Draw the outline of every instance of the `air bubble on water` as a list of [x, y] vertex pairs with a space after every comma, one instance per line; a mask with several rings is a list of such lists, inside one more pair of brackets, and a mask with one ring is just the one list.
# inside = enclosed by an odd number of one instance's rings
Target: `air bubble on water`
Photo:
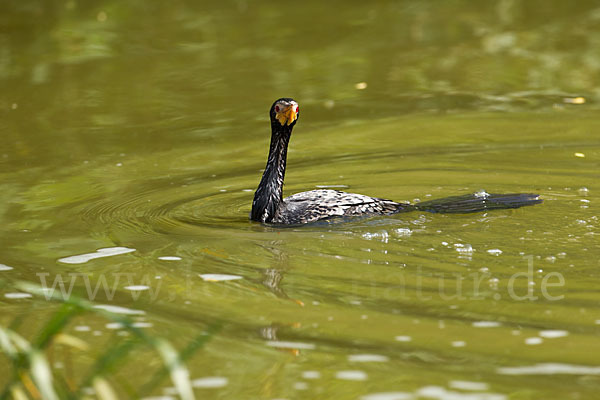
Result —
[[295, 384], [294, 382], [293, 388], [296, 390], [307, 390], [308, 388], [308, 384], [304, 382], [296, 382]]
[[0, 271], [6, 271], [11, 270], [14, 268], [12, 267], [4, 264], [0, 264]]
[[79, 325], [74, 327], [74, 330], [78, 332], [87, 332], [91, 331], [91, 328], [89, 326], [83, 325]]
[[545, 338], [556, 338], [565, 337], [569, 335], [569, 332], [565, 330], [543, 330], [539, 332], [539, 336]]
[[472, 195], [476, 196], [474, 197], [486, 199], [491, 195], [484, 190], [482, 189]]
[[128, 285], [130, 286], [125, 286], [124, 289], [131, 291], [142, 291], [149, 290], [150, 288], [149, 286], [145, 285]]
[[336, 374], [336, 378], [342, 380], [363, 381], [368, 379], [368, 377], [366, 373], [362, 371], [358, 370], [348, 370], [346, 371], [338, 371]]
[[321, 373], [317, 371], [306, 371], [302, 372], [302, 377], [305, 379], [318, 379], [321, 377]]
[[501, 326], [501, 323], [496, 321], [476, 321], [472, 323], [472, 326], [478, 328], [490, 328], [497, 327]]
[[410, 229], [406, 228], [398, 228], [394, 230], [394, 232], [396, 235], [397, 236], [410, 236], [412, 235], [412, 231]]
[[369, 240], [375, 240], [380, 241], [384, 243], [388, 243], [389, 239], [389, 235], [387, 231], [383, 230], [384, 231], [370, 233], [372, 232], [367, 232], [362, 235], [363, 238]]
[[525, 344], [528, 345], [538, 345], [542, 343], [543, 341], [543, 339], [539, 337], [530, 337], [525, 339]]
[[470, 244], [466, 244], [466, 245], [458, 247], [456, 249], [459, 253], [466, 254], [471, 254], [475, 251]]
[[352, 355], [348, 355], [348, 361], [351, 362], [387, 362], [389, 361], [389, 357], [384, 355], [374, 354], [350, 354]]
[[220, 388], [228, 385], [229, 381], [226, 377], [215, 376], [213, 377], [205, 377], [192, 380], [191, 383], [192, 387], [197, 388]]
[[[455, 380], [457, 381], [450, 381], [449, 386], [454, 389], [457, 389], [467, 391], [485, 391], [489, 389], [488, 384], [483, 382], [461, 381]], [[504, 398], [504, 396], [499, 397], [491, 396], [489, 398], [499, 398], [497, 399]], [[452, 395], [448, 394], [448, 397], [443, 398], [454, 398], [453, 393]], [[487, 398], [489, 397], [484, 396], [480, 397], [476, 396], [473, 398]], [[464, 396], [464, 398], [471, 398], [471, 396]], [[463, 397], [462, 394], [455, 398]], [[436, 398], [442, 398], [441, 396]]]
[[5, 293], [4, 296], [5, 298], [10, 299], [20, 299], [31, 298], [32, 296], [32, 295], [28, 293], [15, 292], [13, 293]]

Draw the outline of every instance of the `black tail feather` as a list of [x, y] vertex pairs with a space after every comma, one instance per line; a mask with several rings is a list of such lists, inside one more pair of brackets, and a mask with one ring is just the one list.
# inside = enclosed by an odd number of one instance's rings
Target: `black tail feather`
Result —
[[508, 194], [489, 194], [484, 192], [459, 196], [455, 196], [418, 203], [414, 205], [415, 209], [433, 213], [469, 213], [486, 211], [491, 210], [517, 208], [537, 204], [543, 201], [537, 194], [522, 193]]

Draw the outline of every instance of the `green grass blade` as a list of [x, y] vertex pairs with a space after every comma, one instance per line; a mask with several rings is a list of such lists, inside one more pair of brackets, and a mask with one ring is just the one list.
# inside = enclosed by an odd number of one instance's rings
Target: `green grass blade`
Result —
[[30, 362], [30, 370], [32, 378], [41, 394], [44, 400], [58, 400], [59, 398], [54, 389], [52, 381], [52, 373], [46, 359], [42, 353], [34, 350], [28, 354]]
[[93, 387], [99, 400], [118, 400], [118, 398], [108, 381], [100, 376], [96, 376], [93, 381]]
[[169, 370], [171, 378], [182, 400], [194, 400], [195, 398], [189, 376], [189, 370], [182, 364], [178, 353], [172, 345], [167, 341], [163, 339], [154, 339], [154, 346], [161, 356], [165, 365]]
[[66, 325], [73, 317], [81, 312], [80, 308], [72, 304], [65, 303], [61, 307], [58, 312], [55, 313], [51, 319], [45, 326], [34, 343], [34, 347], [42, 349], [45, 348], [55, 335], [61, 332]]
[[[222, 325], [221, 322], [210, 325], [207, 330], [207, 331], [199, 335], [186, 346], [179, 354], [181, 362], [184, 362], [190, 358], [208, 342], [221, 329]], [[143, 395], [150, 393], [162, 380], [169, 373], [168, 368], [164, 367], [155, 373], [151, 380], [140, 389], [140, 394]]]

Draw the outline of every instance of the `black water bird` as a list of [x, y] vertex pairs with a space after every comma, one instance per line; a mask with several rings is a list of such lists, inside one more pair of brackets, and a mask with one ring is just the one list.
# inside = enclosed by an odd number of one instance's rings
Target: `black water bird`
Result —
[[542, 202], [538, 194], [490, 194], [483, 192], [460, 196], [456, 196], [413, 204], [394, 201], [334, 190], [319, 189], [295, 194], [284, 199], [283, 190], [288, 146], [293, 129], [299, 117], [299, 106], [292, 98], [281, 98], [274, 102], [269, 111], [272, 131], [268, 160], [260, 183], [255, 193], [250, 216], [251, 220], [272, 224], [291, 225], [303, 224], [336, 217], [344, 217], [378, 215], [387, 215], [418, 210], [435, 213], [468, 213], [498, 209], [517, 208]]

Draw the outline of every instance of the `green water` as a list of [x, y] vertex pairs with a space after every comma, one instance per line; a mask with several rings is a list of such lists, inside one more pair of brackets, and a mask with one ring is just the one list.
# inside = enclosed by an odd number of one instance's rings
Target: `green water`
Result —
[[[0, 8], [0, 265], [0, 300], [0, 324], [33, 341], [61, 305], [42, 296], [18, 298], [22, 281], [44, 286], [61, 283], [76, 296], [99, 304], [126, 307], [145, 332], [182, 349], [205, 334], [210, 339], [184, 361], [198, 399], [591, 399], [600, 391], [600, 248], [599, 243], [600, 161], [600, 4], [594, 1], [296, 2], [89, 2], [49, 1], [5, 1]], [[302, 109], [290, 146], [285, 194], [326, 186], [396, 200], [424, 200], [479, 191], [540, 193], [545, 202], [535, 207], [470, 215], [412, 214], [286, 229], [263, 226], [247, 220], [252, 198], [266, 160], [269, 136], [268, 109], [275, 98], [293, 96]], [[71, 319], [62, 332], [90, 345], [86, 352], [55, 344], [45, 352], [54, 374], [78, 383], [99, 357], [128, 339], [128, 333], [96, 313], [83, 313]], [[170, 379], [152, 380], [162, 364], [156, 352], [136, 348], [104, 376], [120, 398], [178, 398]], [[87, 260], [63, 258], [121, 246], [136, 251]], [[10, 364], [0, 355], [0, 389], [13, 380]], [[241, 279], [226, 281], [203, 280], [202, 274], [233, 275]]]

